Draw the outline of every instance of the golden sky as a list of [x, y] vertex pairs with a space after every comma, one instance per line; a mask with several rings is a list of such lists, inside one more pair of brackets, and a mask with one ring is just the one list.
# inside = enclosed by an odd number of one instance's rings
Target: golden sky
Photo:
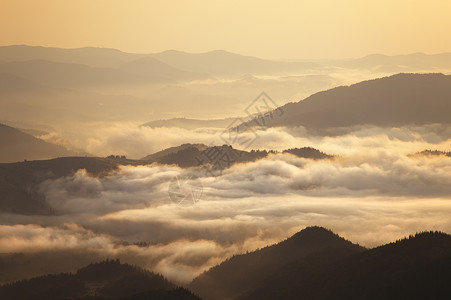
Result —
[[61, 47], [68, 48], [91, 46], [116, 48], [128, 52], [155, 52], [173, 49], [191, 52], [202, 52], [218, 49], [267, 58], [338, 58], [363, 56], [371, 53], [402, 54], [417, 52], [438, 53], [451, 51], [451, 1], [447, 0], [389, 0], [376, 1], [354, 0], [292, 0], [278, 1], [256, 0], [227, 1], [205, 0], [50, 0], [0, 0], [0, 45], [23, 44]]

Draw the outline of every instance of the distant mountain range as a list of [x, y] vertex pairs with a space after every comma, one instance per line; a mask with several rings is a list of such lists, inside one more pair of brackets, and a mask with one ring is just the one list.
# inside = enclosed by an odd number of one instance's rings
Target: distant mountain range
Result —
[[0, 286], [0, 298], [6, 300], [10, 299], [19, 300], [51, 300], [55, 299], [62, 300], [90, 300], [94, 299], [103, 300], [110, 300], [114, 299], [123, 300], [150, 300], [154, 299], [169, 300], [201, 300], [187, 290], [182, 288], [178, 288], [162, 276], [127, 264], [121, 264], [119, 260], [109, 260], [91, 264], [78, 270], [75, 274], [65, 273], [38, 277]]
[[435, 232], [424, 232], [396, 242], [368, 250], [344, 239], [321, 227], [309, 227], [280, 243], [245, 254], [234, 256], [197, 277], [187, 287], [207, 300], [238, 299], [242, 300], [289, 299], [447, 299], [451, 293], [451, 236], [443, 233]]
[[[129, 121], [169, 118], [183, 114], [197, 117], [215, 115], [230, 116], [240, 114], [243, 100], [249, 102], [262, 90], [273, 91], [275, 99], [281, 104], [302, 98], [315, 92], [336, 86], [345, 81], [341, 76], [366, 70], [375, 76], [400, 72], [434, 72], [451, 70], [450, 54], [429, 55], [419, 54], [395, 56], [373, 55], [355, 60], [290, 62], [256, 58], [219, 50], [202, 53], [188, 53], [172, 50], [159, 53], [141, 54], [126, 53], [115, 49], [93, 48], [66, 49], [28, 46], [0, 46], [0, 120], [23, 122], [48, 125], [60, 129], [70, 122]], [[447, 108], [447, 101], [441, 104], [431, 103], [423, 116], [413, 115], [417, 102], [420, 97], [434, 98], [442, 90], [434, 91], [438, 86], [427, 87], [429, 80], [424, 78], [413, 84], [413, 104], [412, 109], [398, 98], [393, 87], [380, 85], [367, 93], [383, 96], [394, 109], [387, 111], [387, 103], [376, 99], [367, 103], [368, 97], [355, 88], [359, 84], [348, 87], [350, 92], [343, 92], [344, 88], [315, 94], [304, 102], [316, 102], [291, 111], [293, 107], [288, 104], [283, 124], [299, 124], [313, 127], [360, 123], [364, 121], [371, 123], [402, 123], [419, 117], [418, 122], [436, 120], [428, 116], [434, 109]], [[190, 129], [206, 125], [220, 126], [226, 123], [219, 120], [204, 121], [178, 118], [165, 121], [154, 121], [149, 126], [185, 126]], [[365, 113], [374, 108], [375, 112], [369, 120]], [[322, 99], [323, 93], [327, 95], [328, 101]], [[399, 105], [405, 109], [399, 113]]]
[[362, 69], [371, 70], [377, 72], [387, 72], [391, 73], [408, 72], [413, 72], [426, 71], [430, 72], [434, 70], [440, 71], [446, 69], [451, 70], [451, 53], [444, 53], [432, 55], [428, 55], [423, 53], [412, 53], [414, 54], [387, 56], [389, 55], [375, 54], [369, 55], [361, 58], [349, 60], [338, 64], [343, 67], [354, 69]]
[[[200, 54], [191, 54], [175, 51], [171, 51], [155, 54], [139, 54], [125, 53], [114, 49], [92, 48], [68, 49], [25, 46], [1, 46], [0, 54], [0, 120], [15, 121], [49, 125], [60, 129], [70, 122], [127, 121], [143, 120], [150, 115], [160, 118], [177, 115], [181, 112], [192, 115], [200, 115], [204, 112], [232, 110], [239, 100], [236, 93], [249, 99], [253, 96], [255, 86], [261, 86], [263, 82], [255, 82], [251, 84], [217, 80], [216, 77], [232, 76], [236, 79], [244, 74], [282, 74], [303, 73], [310, 64], [281, 62], [248, 57], [223, 51], [216, 51]], [[301, 79], [312, 84], [311, 89], [317, 90], [318, 86], [331, 85], [334, 80], [326, 75], [322, 77]], [[282, 93], [290, 94], [297, 90], [295, 82], [290, 82], [290, 90]], [[271, 83], [277, 87], [282, 84], [276, 80]], [[230, 89], [230, 85], [238, 87], [240, 90]]]
[[302, 126], [315, 129], [331, 127], [342, 127], [369, 124], [379, 126], [398, 126], [415, 124], [442, 123], [451, 124], [451, 75], [435, 74], [398, 74], [393, 76], [361, 82], [350, 86], [342, 86], [314, 94], [301, 101], [284, 105], [265, 116], [257, 117], [243, 125], [243, 130], [248, 126]]
[[7, 62], [37, 60], [43, 60], [73, 64], [82, 64], [94, 67], [105, 68], [115, 68], [140, 58], [146, 57], [147, 55], [126, 53], [115, 49], [89, 47], [74, 49], [68, 49], [49, 47], [18, 45], [11, 46], [4, 46], [0, 47], [0, 60]]
[[18, 129], [6, 125], [0, 124], [0, 162], [13, 162], [27, 160], [47, 159], [56, 157], [69, 156], [75, 156], [77, 153], [70, 151], [63, 147], [58, 145], [48, 143]]
[[[267, 60], [254, 57], [241, 55], [221, 50], [216, 50], [203, 53], [190, 53], [173, 50], [156, 53], [141, 54], [127, 53], [114, 49], [89, 47], [72, 49], [19, 45], [0, 47], [0, 63], [17, 61], [42, 60], [73, 64], [82, 64], [97, 68], [119, 68], [129, 64], [134, 64], [140, 62], [146, 63], [148, 58], [153, 58], [164, 64], [180, 70], [193, 72], [206, 73], [214, 76], [218, 75], [247, 74], [271, 74], [318, 69], [331, 66], [350, 69], [364, 69], [379, 72], [397, 73], [401, 72], [440, 71], [444, 69], [451, 70], [451, 53], [446, 53], [430, 55], [418, 53], [391, 56], [379, 54], [374, 54], [355, 59], [325, 61], [323, 62], [314, 61], [292, 62]], [[156, 67], [152, 61], [150, 67]]]
[[200, 74], [205, 73], [213, 75], [240, 75], [248, 73], [257, 74], [290, 72], [318, 68], [319, 64], [312, 62], [284, 62], [268, 60], [233, 53], [221, 50], [212, 51], [204, 53], [188, 53], [180, 51], [171, 50], [153, 54], [135, 54], [122, 52], [114, 49], [88, 47], [75, 49], [66, 49], [46, 47], [37, 47], [21, 45], [0, 47], [0, 60], [7, 62], [23, 62], [37, 60], [50, 61], [67, 64], [80, 64], [90, 66], [94, 68], [125, 68], [134, 73], [162, 75], [158, 77], [175, 78], [167, 75], [180, 75], [182, 71], [187, 75], [191, 72], [198, 73], [198, 79], [205, 79], [205, 75]]

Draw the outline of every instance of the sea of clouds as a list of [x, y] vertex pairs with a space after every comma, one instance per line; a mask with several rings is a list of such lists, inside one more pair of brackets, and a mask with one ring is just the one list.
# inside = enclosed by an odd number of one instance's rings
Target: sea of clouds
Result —
[[[116, 257], [163, 274], [176, 282], [185, 283], [203, 271], [232, 255], [249, 251], [283, 240], [309, 225], [324, 226], [352, 241], [367, 247], [374, 247], [419, 231], [436, 230], [451, 232], [451, 158], [444, 156], [427, 156], [409, 155], [425, 149], [446, 150], [450, 148], [451, 129], [443, 125], [433, 124], [425, 126], [413, 126], [398, 128], [381, 128], [369, 126], [335, 129], [319, 133], [300, 128], [275, 128], [242, 134], [257, 135], [250, 148], [280, 150], [295, 147], [311, 146], [336, 156], [332, 159], [316, 160], [306, 159], [287, 154], [272, 154], [258, 161], [235, 165], [216, 176], [210, 176], [200, 168], [182, 169], [176, 166], [153, 165], [139, 166], [123, 166], [103, 177], [94, 177], [82, 169], [70, 176], [49, 180], [42, 183], [40, 189], [55, 212], [54, 216], [33, 216], [1, 214], [0, 259], [10, 270], [9, 276], [0, 272], [3, 281], [19, 276], [73, 270], [93, 260]], [[85, 149], [99, 155], [122, 153], [132, 157], [141, 157], [167, 147], [189, 142], [221, 145], [220, 129], [187, 130], [178, 128], [149, 128], [132, 125], [116, 124], [94, 132]], [[202, 195], [196, 203], [184, 208], [171, 201], [168, 192], [170, 182], [176, 176], [183, 178], [199, 178], [202, 184]]]

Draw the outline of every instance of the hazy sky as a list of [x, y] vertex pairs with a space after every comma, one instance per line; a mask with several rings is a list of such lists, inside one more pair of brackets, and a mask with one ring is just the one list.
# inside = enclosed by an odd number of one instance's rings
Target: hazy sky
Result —
[[416, 52], [435, 53], [451, 51], [451, 37], [449, 33], [451, 26], [451, 1], [445, 0], [389, 0], [368, 1], [360, 0], [297, 0], [275, 1], [249, 0], [245, 1], [181, 0], [127, 0], [0, 0], [0, 45], [23, 44], [64, 47], [68, 48], [88, 46], [110, 47], [130, 52], [155, 52], [172, 49], [194, 52], [202, 52], [219, 49], [267, 58], [326, 58], [357, 57], [372, 53], [399, 54]]

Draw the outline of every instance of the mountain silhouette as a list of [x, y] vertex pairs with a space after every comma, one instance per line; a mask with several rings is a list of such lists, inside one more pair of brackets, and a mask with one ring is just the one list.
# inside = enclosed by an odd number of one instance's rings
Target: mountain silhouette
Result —
[[147, 157], [145, 157], [141, 159], [147, 161], [152, 161], [161, 162], [164, 160], [168, 160], [168, 155], [169, 157], [176, 154], [181, 151], [188, 149], [190, 149], [190, 151], [202, 151], [208, 148], [209, 147], [203, 144], [193, 144], [187, 143], [179, 146], [171, 147], [146, 156]]
[[93, 175], [100, 176], [103, 172], [108, 172], [116, 168], [120, 164], [132, 163], [132, 161], [89, 157], [67, 157], [49, 160], [33, 161], [26, 161], [15, 163], [6, 163], [0, 164], [0, 193], [2, 196], [0, 199], [0, 212], [7, 212], [25, 214], [41, 214], [45, 215], [54, 214], [51, 208], [46, 202], [45, 195], [40, 191], [39, 187], [42, 182], [48, 179], [53, 179], [73, 174], [80, 169], [84, 169], [89, 173]]
[[[364, 248], [350, 242], [321, 227], [308, 227], [286, 240], [274, 245], [266, 247], [250, 253], [234, 256], [217, 266], [212, 268], [193, 280], [188, 286], [189, 289], [197, 293], [202, 297], [209, 300], [224, 299], [234, 299], [255, 289], [260, 289], [259, 285], [275, 274], [287, 267], [295, 264], [299, 264], [307, 266], [315, 264], [319, 264], [330, 263], [357, 253], [365, 252]], [[274, 285], [275, 289], [283, 288]]]
[[[213, 146], [208, 146], [201, 144], [182, 144], [181, 146], [169, 148], [147, 156], [140, 160], [150, 163], [155, 162], [162, 164], [175, 164], [181, 167], [192, 167], [208, 165], [209, 164], [213, 166], [220, 164], [225, 168], [229, 167], [234, 164], [255, 161], [259, 159], [267, 157], [270, 153], [274, 154], [278, 153], [277, 151], [255, 150], [246, 151], [235, 149], [231, 145]], [[310, 147], [296, 148], [285, 150], [281, 153], [288, 153], [302, 158], [321, 159], [332, 158], [333, 156], [325, 154], [318, 150]]]
[[202, 53], [188, 53], [174, 50], [170, 50], [158, 53], [139, 54], [127, 53], [114, 49], [89, 47], [73, 49], [67, 49], [20, 45], [4, 46], [0, 47], [0, 60], [7, 62], [21, 62], [33, 60], [42, 60], [68, 64], [80, 64], [97, 68], [111, 68], [116, 69], [134, 62], [148, 63], [148, 58], [152, 58], [181, 71], [199, 73], [196, 75], [204, 77], [205, 73], [212, 75], [240, 75], [248, 73], [255, 74], [263, 74], [290, 73], [296, 71], [303, 71], [320, 67], [316, 62], [284, 62], [262, 59], [233, 53], [222, 50], [218, 50]]
[[425, 232], [382, 246], [368, 250], [345, 240], [322, 228], [310, 226], [281, 243], [246, 254], [235, 256], [195, 278], [187, 287], [206, 299], [348, 299], [447, 299], [451, 292], [449, 282], [451, 278], [451, 236], [440, 232]]
[[43, 140], [34, 137], [18, 129], [6, 125], [0, 124], [0, 138], [1, 142], [0, 147], [0, 162], [13, 162], [27, 160], [45, 159], [62, 156], [71, 156], [76, 155], [76, 153], [58, 145], [48, 143]]
[[202, 144], [184, 144], [178, 147], [173, 147], [145, 157], [142, 160], [150, 162], [157, 162], [163, 164], [175, 164], [181, 167], [194, 167], [204, 165], [214, 165], [220, 162], [224, 164], [224, 168], [229, 167], [235, 163], [255, 161], [256, 160], [267, 156], [268, 152], [264, 150], [262, 151], [244, 151], [232, 148], [231, 146], [226, 145], [209, 147]]
[[[174, 50], [170, 50], [158, 53], [139, 54], [135, 53], [128, 53], [115, 49], [108, 48], [88, 47], [68, 49], [49, 47], [20, 45], [0, 46], [0, 63], [16, 61], [24, 61], [36, 59], [75, 64], [82, 64], [94, 67], [105, 68], [117, 68], [128, 63], [144, 58], [152, 57], [176, 68], [187, 71], [207, 73], [214, 75], [236, 73], [241, 75], [246, 73], [255, 74], [260, 72], [301, 71], [307, 69], [319, 69], [325, 67], [317, 62], [281, 62], [261, 59], [232, 53], [222, 50], [218, 50], [202, 53], [188, 53]], [[348, 69], [365, 70], [394, 73], [405, 72], [417, 72], [447, 69], [451, 69], [451, 53], [445, 53], [430, 55], [422, 53], [414, 53], [405, 55], [395, 55], [371, 54], [364, 57], [354, 59], [334, 61], [327, 61], [327, 65]]]
[[243, 127], [252, 126], [302, 126], [315, 129], [319, 129], [331, 127], [343, 127], [367, 124], [381, 126], [398, 126], [414, 124], [443, 123], [451, 123], [451, 75], [435, 74], [398, 74], [393, 76], [361, 82], [350, 86], [342, 86], [314, 94], [307, 98], [296, 103], [289, 103], [275, 110], [272, 118], [267, 117], [264, 124], [257, 118], [246, 123]]
[[0, 298], [7, 300], [50, 300], [57, 299], [61, 300], [70, 299], [100, 299], [104, 300], [113, 299], [129, 300], [150, 299], [187, 299], [194, 300], [199, 298], [183, 288], [177, 288], [170, 282], [161, 275], [126, 264], [121, 264], [119, 260], [107, 260], [101, 262], [88, 265], [88, 266], [78, 270], [75, 274], [65, 273], [38, 277], [0, 286]]

